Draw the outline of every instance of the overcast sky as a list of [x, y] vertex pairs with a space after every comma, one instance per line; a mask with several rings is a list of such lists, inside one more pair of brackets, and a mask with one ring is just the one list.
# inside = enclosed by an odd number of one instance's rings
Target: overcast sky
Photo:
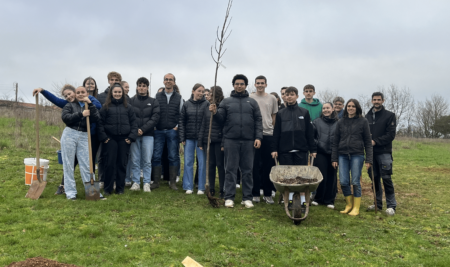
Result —
[[[228, 49], [223, 59], [224, 68], [219, 69], [218, 84], [228, 93], [232, 90], [231, 79], [237, 73], [246, 74], [252, 84], [257, 75], [265, 75], [268, 80], [267, 92], [278, 92], [282, 86], [295, 86], [301, 90], [305, 84], [314, 84], [317, 91], [328, 89], [337, 91], [346, 99], [363, 94], [370, 94], [380, 86], [396, 85], [409, 88], [418, 100], [435, 92], [449, 99], [450, 71], [450, 1], [365, 1], [361, 0], [347, 1], [289, 1], [235, 0], [231, 10], [231, 35], [224, 47]], [[95, 77], [101, 92], [107, 87], [107, 72], [116, 70], [131, 85], [130, 96], [135, 94], [135, 81], [142, 76], [149, 77], [152, 72], [152, 96], [163, 83], [163, 75], [169, 72], [174, 73], [184, 98], [188, 98], [194, 84], [198, 82], [210, 87], [214, 82], [215, 64], [210, 57], [210, 47], [214, 43], [216, 28], [223, 23], [227, 0], [152, 1], [148, 0], [106, 1], [45, 1], [0, 0], [1, 13], [0, 20], [0, 95], [14, 95], [12, 84], [18, 81], [20, 94], [26, 102], [32, 102], [31, 89], [39, 87], [51, 89], [54, 83], [70, 83], [80, 85], [87, 76]]]

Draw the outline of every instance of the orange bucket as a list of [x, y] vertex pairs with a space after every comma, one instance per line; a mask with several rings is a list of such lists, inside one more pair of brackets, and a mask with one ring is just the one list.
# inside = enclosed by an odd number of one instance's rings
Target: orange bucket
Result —
[[[38, 180], [36, 174], [36, 162], [35, 158], [26, 158], [25, 160], [24, 158], [25, 170], [25, 185], [31, 185], [32, 181], [34, 180]], [[40, 159], [40, 166], [41, 164], [40, 171], [40, 176], [41, 180], [46, 181], [48, 169], [49, 167], [49, 160], [44, 159]]]

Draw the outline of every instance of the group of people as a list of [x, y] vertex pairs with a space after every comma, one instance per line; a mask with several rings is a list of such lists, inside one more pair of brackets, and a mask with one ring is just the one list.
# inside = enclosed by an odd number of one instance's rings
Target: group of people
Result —
[[[272, 205], [275, 189], [269, 178], [270, 170], [278, 161], [280, 165], [307, 165], [310, 157], [314, 158], [314, 166], [318, 167], [324, 177], [313, 197], [312, 205], [325, 205], [333, 210], [337, 191], [337, 175], [338, 169], [341, 188], [346, 200], [346, 207], [341, 213], [358, 216], [361, 202], [361, 186], [360, 179], [364, 162], [371, 179], [375, 179], [376, 201], [369, 209], [382, 208], [382, 197], [381, 178], [384, 185], [388, 215], [394, 215], [396, 207], [394, 188], [391, 177], [392, 171], [392, 144], [396, 131], [396, 116], [383, 108], [384, 96], [379, 92], [373, 93], [371, 110], [364, 117], [359, 101], [352, 98], [345, 103], [343, 97], [337, 97], [331, 102], [322, 103], [315, 97], [315, 87], [309, 84], [303, 87], [304, 98], [298, 104], [299, 92], [295, 87], [282, 87], [280, 99], [277, 93], [266, 93], [267, 78], [261, 75], [255, 78], [256, 93], [247, 92], [248, 78], [240, 73], [232, 78], [233, 92], [225, 99], [221, 86], [213, 86], [209, 89], [198, 83], [193, 86], [190, 98], [185, 101], [179, 92], [174, 74], [169, 73], [164, 76], [164, 87], [160, 88], [154, 99], [149, 94], [149, 80], [142, 76], [136, 83], [136, 95], [130, 98], [128, 94], [130, 88], [118, 72], [109, 72], [108, 78], [109, 87], [99, 95], [96, 81], [91, 76], [85, 79], [82, 86], [76, 88], [66, 84], [62, 89], [62, 99], [41, 88], [33, 90], [33, 95], [40, 93], [57, 106], [62, 108], [62, 120], [66, 125], [61, 140], [64, 174], [62, 183], [58, 188], [57, 194], [65, 193], [67, 198], [75, 201], [77, 193], [74, 176], [74, 166], [79, 163], [82, 181], [89, 182], [89, 155], [86, 117], [91, 119], [92, 159], [98, 155], [99, 177], [102, 182], [105, 196], [114, 193], [123, 194], [126, 186], [131, 186], [130, 190], [140, 190], [142, 175], [144, 193], [159, 188], [163, 170], [163, 162], [168, 162], [169, 187], [177, 191], [177, 178], [180, 174], [180, 144], [184, 145], [184, 167], [182, 186], [186, 194], [194, 193], [194, 165], [197, 161], [198, 188], [197, 194], [205, 194], [205, 181], [209, 179], [211, 194], [215, 195], [216, 169], [219, 177], [219, 197], [225, 199], [225, 207], [234, 207], [237, 186], [242, 183], [242, 204], [249, 209], [262, 200]], [[206, 166], [206, 156], [209, 141], [209, 166]], [[209, 167], [209, 177], [205, 176]]]

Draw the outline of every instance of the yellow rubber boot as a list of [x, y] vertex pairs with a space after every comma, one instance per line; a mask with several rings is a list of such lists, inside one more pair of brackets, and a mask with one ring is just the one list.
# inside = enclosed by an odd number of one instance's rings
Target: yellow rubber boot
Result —
[[360, 204], [361, 202], [361, 197], [354, 197], [353, 206], [353, 208], [351, 212], [349, 213], [348, 214], [352, 216], [356, 216], [359, 215]]
[[353, 195], [352, 195], [345, 197], [346, 202], [346, 206], [344, 210], [339, 212], [345, 214], [350, 212], [352, 210], [353, 204]]

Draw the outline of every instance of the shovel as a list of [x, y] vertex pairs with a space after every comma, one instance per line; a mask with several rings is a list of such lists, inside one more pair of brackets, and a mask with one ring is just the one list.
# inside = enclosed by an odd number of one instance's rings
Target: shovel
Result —
[[[94, 181], [93, 176], [93, 167], [91, 142], [90, 123], [89, 116], [87, 116], [86, 119], [88, 135], [89, 158], [90, 172], [90, 181], [84, 183], [85, 187], [85, 190], [86, 200], [99, 200], [100, 198], [100, 192], [99, 183], [98, 181]], [[88, 110], [88, 103], [85, 103], [85, 110]]]
[[25, 197], [28, 198], [36, 200], [40, 197], [45, 188], [47, 183], [46, 181], [42, 181], [40, 177], [40, 165], [39, 144], [39, 100], [38, 98], [39, 94], [36, 94], [36, 126], [35, 124], [36, 132], [36, 175], [38, 180], [33, 180], [30, 188], [27, 193]]

